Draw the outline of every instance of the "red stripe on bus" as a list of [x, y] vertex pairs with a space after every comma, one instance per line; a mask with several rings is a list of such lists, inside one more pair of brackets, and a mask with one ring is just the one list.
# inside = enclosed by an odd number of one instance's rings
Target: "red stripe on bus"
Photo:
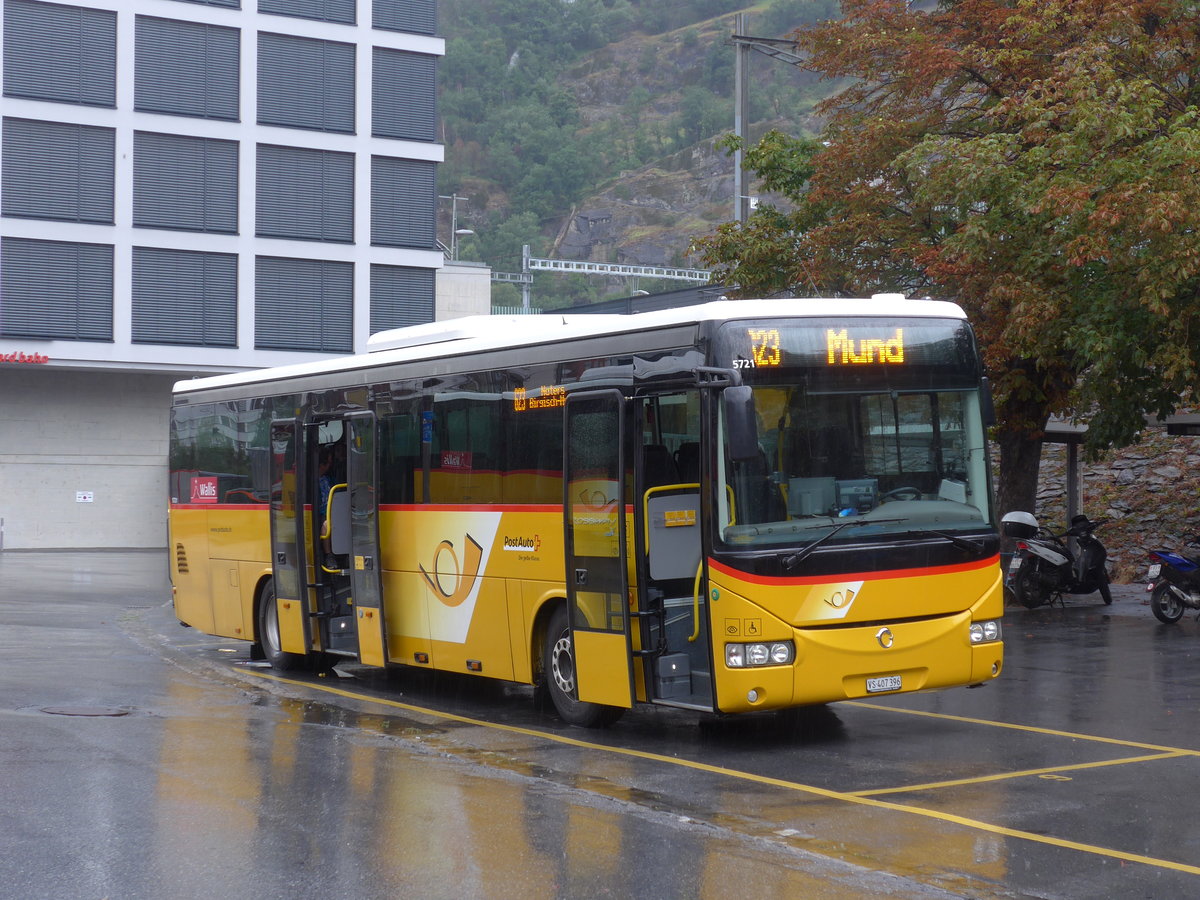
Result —
[[772, 586], [807, 585], [854, 580], [871, 581], [960, 573], [979, 570], [998, 565], [1001, 557], [997, 554], [985, 560], [955, 565], [862, 572], [831, 573], [827, 575], [794, 577], [784, 576], [761, 576], [743, 572], [709, 559], [710, 568], [723, 575], [757, 585]]
[[191, 510], [220, 511], [243, 510], [265, 511], [269, 510], [269, 503], [240, 504], [204, 503], [200, 504], [174, 503], [170, 504], [170, 510]]
[[443, 512], [470, 512], [553, 513], [562, 514], [563, 508], [560, 504], [380, 504], [379, 511], [398, 512], [415, 512], [420, 511]]

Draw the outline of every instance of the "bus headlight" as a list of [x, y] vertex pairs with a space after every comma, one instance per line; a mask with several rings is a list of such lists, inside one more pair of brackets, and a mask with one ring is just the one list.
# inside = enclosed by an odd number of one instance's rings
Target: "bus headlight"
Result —
[[970, 624], [970, 640], [972, 644], [977, 644], [995, 642], [1000, 640], [1002, 635], [1001, 623], [997, 620], [982, 621]]
[[790, 665], [795, 659], [795, 644], [791, 641], [778, 641], [780, 642], [728, 643], [725, 647], [726, 666], [730, 668], [739, 668]]

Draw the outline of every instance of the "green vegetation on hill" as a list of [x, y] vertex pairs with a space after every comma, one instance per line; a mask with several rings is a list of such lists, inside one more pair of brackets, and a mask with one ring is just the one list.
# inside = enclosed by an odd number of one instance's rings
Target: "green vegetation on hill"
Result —
[[[447, 160], [441, 167], [439, 193], [468, 197], [458, 208], [459, 223], [476, 231], [462, 242], [462, 256], [480, 259], [505, 272], [519, 269], [521, 245], [530, 244], [535, 255], [547, 255], [575, 209], [619, 185], [625, 173], [660, 167], [664, 160], [733, 129], [734, 50], [729, 40], [735, 12], [749, 13], [752, 34], [782, 35], [806, 21], [834, 14], [835, 0], [769, 0], [752, 5], [733, 0], [441, 0], [441, 31], [448, 43], [440, 71], [440, 113]], [[799, 129], [811, 104], [813, 78], [804, 79], [795, 69], [763, 59], [757, 69], [748, 120], [779, 123]], [[729, 206], [700, 213], [676, 207], [670, 197], [657, 205], [649, 222], [625, 223], [610, 250], [612, 262], [622, 240], [661, 241], [668, 257], [679, 255], [698, 227], [706, 231], [729, 214]], [[604, 283], [550, 276], [536, 287], [538, 305], [553, 306], [600, 298]], [[443, 204], [441, 234], [449, 234], [449, 203]], [[519, 302], [514, 288], [509, 298], [499, 289], [498, 303]], [[696, 193], [680, 183], [677, 190], [684, 196]]]

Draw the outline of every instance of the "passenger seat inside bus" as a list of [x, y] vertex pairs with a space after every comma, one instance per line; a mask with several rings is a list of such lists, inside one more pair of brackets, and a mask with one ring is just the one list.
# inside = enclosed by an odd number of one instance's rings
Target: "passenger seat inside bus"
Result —
[[648, 444], [643, 447], [643, 463], [645, 484], [646, 488], [679, 483], [679, 474], [676, 468], [676, 463], [670, 452], [663, 444]]
[[700, 458], [698, 442], [688, 441], [680, 444], [674, 455], [674, 459], [677, 467], [680, 483], [698, 483], [700, 479]]

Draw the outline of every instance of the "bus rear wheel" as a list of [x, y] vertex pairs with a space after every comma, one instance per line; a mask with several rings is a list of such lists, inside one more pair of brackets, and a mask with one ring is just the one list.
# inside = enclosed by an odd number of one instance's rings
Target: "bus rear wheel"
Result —
[[264, 656], [273, 668], [283, 671], [293, 671], [307, 667], [306, 655], [282, 651], [281, 646], [277, 601], [273, 581], [268, 581], [263, 589], [258, 608], [258, 640]]
[[551, 615], [547, 631], [543, 658], [545, 687], [560, 718], [569, 724], [587, 728], [600, 728], [609, 726], [619, 719], [624, 712], [622, 708], [578, 700], [573, 641], [569, 626], [566, 606], [560, 604]]

